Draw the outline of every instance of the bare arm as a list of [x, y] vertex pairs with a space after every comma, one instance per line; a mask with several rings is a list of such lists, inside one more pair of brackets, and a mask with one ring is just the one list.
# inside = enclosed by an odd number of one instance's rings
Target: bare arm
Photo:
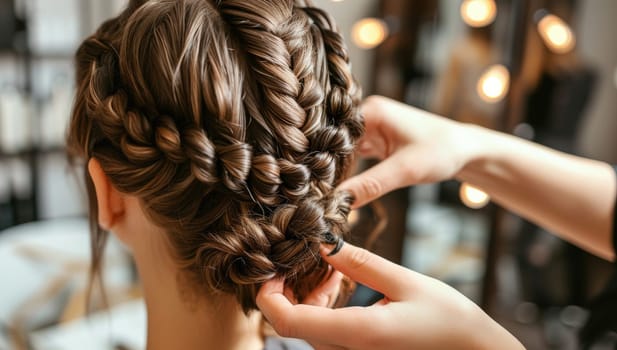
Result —
[[617, 184], [614, 172], [608, 164], [566, 154], [514, 137], [479, 127], [454, 122], [415, 108], [381, 97], [372, 97], [367, 99], [363, 107], [368, 130], [358, 149], [362, 156], [381, 158], [382, 162], [363, 173], [346, 181], [340, 187], [354, 193], [359, 206], [396, 188], [415, 184], [436, 182], [454, 178], [471, 183], [490, 194], [497, 203], [597, 255], [609, 260], [614, 259], [612, 244], [612, 226]]
[[614, 171], [608, 164], [562, 153], [518, 138], [484, 129], [471, 127], [470, 134], [476, 135], [479, 148], [475, 154], [456, 176], [459, 180], [468, 182], [486, 191], [500, 205], [557, 234], [561, 237], [603, 258], [610, 260], [615, 259], [612, 244], [612, 233], [613, 211], [616, 195], [616, 181]]

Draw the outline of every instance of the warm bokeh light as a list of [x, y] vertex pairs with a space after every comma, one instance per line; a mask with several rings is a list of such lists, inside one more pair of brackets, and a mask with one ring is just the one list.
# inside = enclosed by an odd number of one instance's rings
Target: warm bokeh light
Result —
[[569, 52], [574, 48], [576, 40], [571, 28], [560, 18], [551, 14], [547, 14], [538, 21], [538, 31], [546, 46], [553, 52], [561, 54]]
[[494, 0], [465, 0], [461, 5], [460, 10], [463, 21], [471, 27], [483, 27], [492, 23], [495, 19], [497, 11], [497, 8]]
[[510, 75], [508, 70], [505, 66], [498, 64], [491, 66], [483, 73], [478, 82], [477, 87], [477, 93], [483, 100], [489, 103], [495, 103], [501, 101], [507, 93], [509, 89], [510, 79]]
[[352, 39], [357, 46], [364, 49], [370, 49], [375, 47], [382, 43], [385, 40], [389, 33], [387, 25], [383, 20], [376, 18], [365, 18], [355, 23], [352, 29]]
[[459, 195], [462, 202], [468, 207], [473, 209], [477, 209], [481, 208], [485, 206], [489, 203], [490, 199], [489, 195], [483, 191], [466, 183], [463, 183], [460, 188]]
[[614, 71], [614, 75], [613, 77], [615, 86], [617, 89], [617, 66]]

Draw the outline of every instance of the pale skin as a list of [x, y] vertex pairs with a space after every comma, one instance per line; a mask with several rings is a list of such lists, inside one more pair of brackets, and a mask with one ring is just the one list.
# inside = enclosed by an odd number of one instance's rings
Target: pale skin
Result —
[[[517, 138], [478, 127], [455, 122], [382, 97], [367, 98], [362, 107], [366, 122], [366, 133], [359, 145], [358, 152], [362, 157], [382, 159], [380, 163], [363, 173], [344, 182], [339, 189], [351, 191], [356, 196], [356, 208], [395, 189], [416, 184], [431, 183], [454, 178], [471, 184], [487, 192], [495, 202], [591, 252], [608, 260], [614, 259], [612, 244], [612, 224], [617, 185], [614, 173], [608, 164], [565, 154]], [[364, 250], [346, 244], [338, 255], [324, 258], [336, 269], [384, 294], [386, 298], [373, 306], [331, 310], [323, 307], [294, 304], [281, 294], [282, 281], [269, 281], [258, 294], [258, 306], [281, 334], [308, 339], [320, 349], [440, 349], [445, 348], [468, 349], [493, 349], [498, 343], [499, 349], [519, 349], [524, 348], [515, 338], [462, 295], [444, 284], [384, 260]]]
[[329, 248], [322, 248], [322, 257], [335, 268], [355, 280], [383, 293], [386, 297], [372, 306], [366, 307], [349, 307], [338, 309], [294, 303], [284, 296], [282, 279], [266, 283], [260, 291], [257, 300], [259, 307], [278, 333], [284, 336], [306, 339], [318, 350], [342, 349], [390, 349], [394, 350], [421, 349], [494, 349], [497, 343], [500, 349], [523, 349], [522, 345], [510, 334], [487, 315], [475, 304], [451, 287], [441, 282], [399, 266], [365, 250], [346, 243], [338, 254], [328, 257]]
[[467, 182], [487, 192], [495, 202], [597, 255], [608, 260], [614, 259], [611, 234], [616, 188], [615, 176], [611, 166], [605, 163], [566, 154], [518, 138], [479, 127], [455, 122], [382, 97], [373, 96], [367, 99], [363, 106], [367, 127], [367, 132], [359, 147], [361, 156], [384, 159], [381, 163], [362, 174], [347, 181], [339, 187], [351, 191], [358, 197], [355, 206], [360, 206], [394, 189], [416, 184], [437, 182], [453, 178]]
[[[217, 349], [262, 350], [264, 345], [260, 330], [262, 315], [258, 312], [253, 312], [246, 316], [232, 295], [219, 295], [213, 296], [195, 293], [194, 286], [182, 281], [182, 273], [172, 257], [169, 245], [165, 238], [165, 231], [148, 219], [138, 198], [120, 192], [113, 186], [97, 160], [93, 158], [88, 162], [88, 169], [96, 190], [99, 225], [103, 228], [113, 232], [130, 250], [136, 263], [143, 289], [147, 312], [147, 346], [148, 350], [169, 349]], [[328, 305], [332, 302], [331, 295], [335, 295], [343, 274], [335, 271], [330, 278], [309, 295], [305, 303], [317, 305]]]

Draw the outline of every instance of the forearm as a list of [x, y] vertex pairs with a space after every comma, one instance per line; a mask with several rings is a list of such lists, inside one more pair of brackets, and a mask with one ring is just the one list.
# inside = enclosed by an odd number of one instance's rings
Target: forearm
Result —
[[479, 320], [483, 323], [478, 325], [473, 329], [472, 329], [468, 335], [468, 340], [472, 343], [469, 348], [472, 349], [495, 349], [497, 344], [499, 344], [498, 348], [505, 350], [524, 350], [525, 348], [520, 341], [499, 324], [486, 315], [485, 314], [484, 320]]
[[468, 127], [476, 148], [468, 163], [458, 175], [458, 179], [472, 184], [487, 192], [495, 202], [573, 243], [601, 257], [612, 260], [614, 256], [612, 245], [612, 233], [613, 211], [616, 193], [616, 180], [612, 168], [607, 164], [566, 154], [511, 136], [473, 127]]

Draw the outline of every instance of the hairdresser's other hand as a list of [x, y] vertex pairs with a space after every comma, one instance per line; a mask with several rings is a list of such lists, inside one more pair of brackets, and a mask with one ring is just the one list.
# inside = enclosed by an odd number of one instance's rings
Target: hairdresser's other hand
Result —
[[357, 151], [363, 158], [376, 158], [383, 161], [363, 173], [349, 179], [340, 185], [339, 189], [351, 191], [356, 199], [353, 207], [358, 207], [379, 197], [395, 189], [415, 184], [438, 182], [455, 177], [458, 173], [480, 148], [478, 134], [483, 133], [477, 128], [468, 126], [395, 101], [381, 96], [370, 96], [363, 102], [362, 109], [366, 125], [366, 132], [358, 144]]
[[370, 307], [348, 307], [336, 309], [304, 304], [296, 304], [284, 295], [284, 280], [273, 280], [264, 284], [257, 297], [258, 306], [277, 332], [282, 336], [305, 339], [318, 349], [437, 349], [523, 349], [522, 345], [510, 334], [489, 317], [476, 305], [454, 289], [439, 281], [414, 272], [386, 260], [365, 250], [346, 243], [339, 253], [331, 257], [326, 256], [329, 250], [322, 249], [322, 255], [333, 267], [353, 279], [383, 293], [386, 297]]

